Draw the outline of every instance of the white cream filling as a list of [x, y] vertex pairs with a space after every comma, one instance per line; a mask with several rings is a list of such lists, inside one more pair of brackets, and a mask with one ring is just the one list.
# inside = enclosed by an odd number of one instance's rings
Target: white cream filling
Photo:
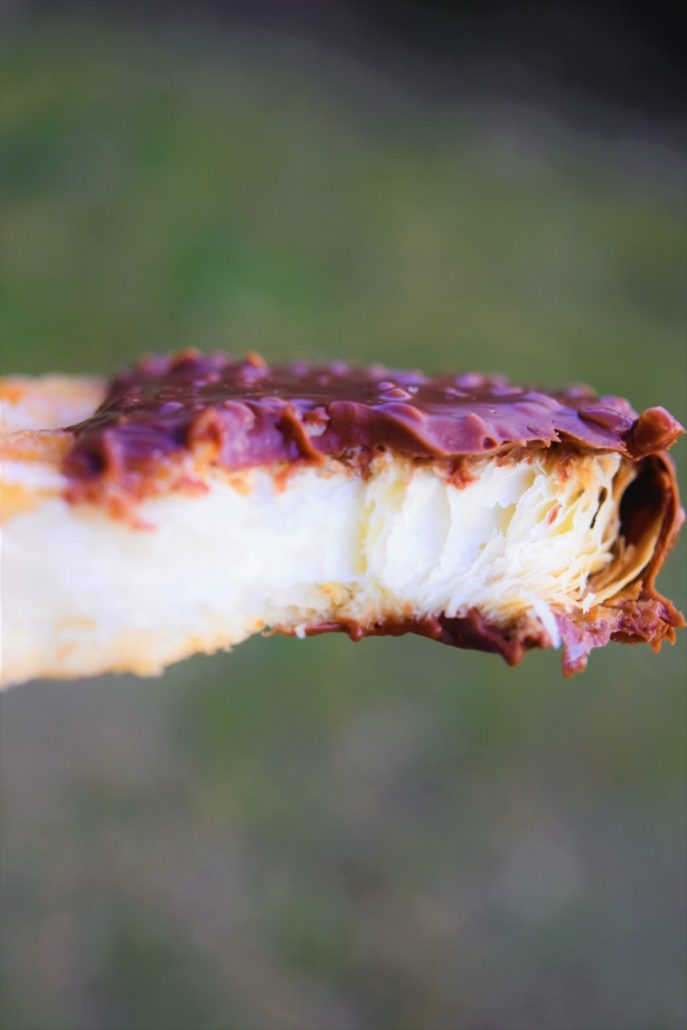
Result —
[[[339, 464], [291, 470], [281, 487], [267, 469], [242, 472], [240, 484], [221, 471], [211, 474], [205, 495], [190, 497], [179, 492], [143, 502], [137, 513], [151, 528], [140, 530], [94, 506], [71, 506], [56, 494], [13, 516], [4, 527], [2, 549], [2, 634], [4, 679], [12, 681], [36, 675], [68, 675], [126, 668], [147, 674], [190, 652], [228, 647], [267, 625], [289, 626], [301, 636], [309, 623], [345, 617], [365, 623], [387, 617], [444, 613], [457, 616], [475, 606], [499, 624], [525, 614], [540, 622], [556, 647], [560, 643], [554, 610], [588, 609], [619, 589], [617, 580], [595, 595], [588, 587], [590, 578], [609, 566], [619, 531], [617, 476], [622, 461], [615, 453], [580, 457], [567, 470], [546, 456], [513, 464], [481, 463], [473, 482], [458, 488], [427, 466], [389, 455], [378, 458], [368, 479], [351, 473]], [[39, 467], [7, 462], [3, 470], [5, 482], [21, 483], [29, 474], [33, 490], [41, 486]]]

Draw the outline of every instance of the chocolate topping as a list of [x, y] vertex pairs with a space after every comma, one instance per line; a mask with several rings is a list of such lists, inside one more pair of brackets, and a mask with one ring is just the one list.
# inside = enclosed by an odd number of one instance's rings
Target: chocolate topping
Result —
[[650, 409], [638, 417], [626, 401], [612, 396], [599, 397], [587, 387], [576, 386], [552, 393], [512, 386], [503, 377], [466, 373], [453, 376], [428, 377], [417, 371], [393, 371], [376, 366], [361, 370], [342, 363], [314, 365], [303, 362], [271, 367], [256, 355], [239, 362], [224, 355], [186, 351], [174, 357], [150, 357], [112, 380], [102, 406], [89, 418], [71, 428], [76, 438], [65, 469], [73, 483], [85, 485], [106, 478], [125, 488], [132, 473], [140, 484], [140, 471], [161, 465], [186, 451], [209, 446], [213, 461], [229, 469], [296, 460], [320, 461], [325, 457], [372, 456], [380, 447], [419, 458], [440, 459], [476, 458], [526, 447], [547, 447], [559, 443], [580, 451], [612, 450], [634, 459], [666, 448], [685, 430], [662, 408]]

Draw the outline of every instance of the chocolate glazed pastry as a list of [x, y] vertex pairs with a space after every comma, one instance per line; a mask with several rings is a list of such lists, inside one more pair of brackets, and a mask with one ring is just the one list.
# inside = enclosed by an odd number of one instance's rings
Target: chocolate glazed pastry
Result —
[[[577, 386], [551, 393], [515, 387], [502, 378], [471, 373], [430, 378], [418, 372], [302, 363], [271, 367], [255, 354], [242, 361], [189, 350], [173, 357], [150, 357], [112, 380], [93, 414], [58, 432], [61, 514], [87, 522], [95, 564], [111, 549], [107, 526], [114, 526], [125, 551], [134, 550], [155, 612], [151, 620], [139, 611], [134, 633], [119, 609], [112, 611], [113, 631], [98, 659], [80, 635], [52, 636], [42, 663], [20, 663], [20, 679], [28, 674], [67, 675], [118, 667], [148, 673], [190, 652], [231, 646], [254, 632], [276, 630], [300, 636], [339, 630], [357, 640], [366, 635], [416, 633], [455, 646], [495, 652], [514, 665], [530, 647], [562, 646], [565, 674], [584, 668], [590, 650], [613, 640], [650, 643], [657, 649], [685, 620], [655, 588], [655, 579], [682, 521], [673, 466], [666, 452], [684, 429], [663, 407], [636, 414], [626, 401]], [[194, 567], [198, 575], [186, 613], [157, 598], [154, 580], [185, 593]], [[135, 602], [137, 593], [123, 581], [102, 584]], [[73, 620], [84, 615], [84, 597], [73, 597]], [[14, 550], [30, 546], [28, 530]], [[164, 641], [163, 619], [176, 642]], [[211, 571], [205, 564], [212, 548], [216, 559]], [[56, 656], [67, 645], [67, 662]]]

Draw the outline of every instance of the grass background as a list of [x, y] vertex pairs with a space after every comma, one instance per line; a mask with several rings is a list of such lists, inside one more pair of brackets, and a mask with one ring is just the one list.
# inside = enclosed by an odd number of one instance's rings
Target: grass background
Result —
[[[1, 732], [1, 1017], [4, 1030], [166, 1030], [177, 1028], [426, 1030], [435, 1027], [564, 1030], [679, 1030], [687, 1020], [687, 807], [685, 636], [673, 650], [612, 647], [593, 655], [586, 675], [563, 683], [556, 654], [533, 654], [515, 671], [494, 657], [457, 652], [422, 640], [252, 640], [230, 655], [193, 659], [151, 682], [124, 678], [26, 685], [3, 698]], [[187, 346], [260, 351], [272, 360], [303, 356], [439, 368], [498, 370], [545, 386], [577, 379], [629, 397], [638, 408], [661, 403], [687, 421], [687, 207], [684, 154], [632, 123], [609, 118], [592, 133], [542, 107], [427, 96], [417, 84], [297, 41], [187, 27], [129, 30], [103, 22], [45, 21], [13, 25], [2, 44], [2, 228], [0, 328], [3, 372], [111, 372], [142, 352]], [[661, 583], [686, 608], [684, 540]], [[685, 441], [676, 449], [685, 480]]]

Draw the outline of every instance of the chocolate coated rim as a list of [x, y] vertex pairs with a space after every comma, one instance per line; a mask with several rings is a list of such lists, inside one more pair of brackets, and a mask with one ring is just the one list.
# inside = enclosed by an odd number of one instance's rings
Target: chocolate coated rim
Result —
[[215, 462], [229, 469], [303, 460], [318, 462], [327, 457], [372, 456], [380, 447], [417, 458], [450, 459], [482, 457], [560, 443], [578, 451], [615, 451], [634, 460], [669, 448], [684, 429], [664, 408], [651, 408], [638, 416], [625, 399], [610, 396], [598, 397], [589, 387], [576, 386], [550, 393], [513, 386], [501, 377], [475, 374], [429, 377], [419, 372], [300, 363], [271, 367], [254, 355], [238, 362], [225, 355], [187, 351], [173, 357], [150, 357], [112, 380], [103, 403], [92, 416], [71, 428], [76, 440], [67, 461], [66, 472], [75, 485], [107, 479], [126, 487], [128, 478], [147, 468], [155, 469], [200, 445], [210, 446]]

